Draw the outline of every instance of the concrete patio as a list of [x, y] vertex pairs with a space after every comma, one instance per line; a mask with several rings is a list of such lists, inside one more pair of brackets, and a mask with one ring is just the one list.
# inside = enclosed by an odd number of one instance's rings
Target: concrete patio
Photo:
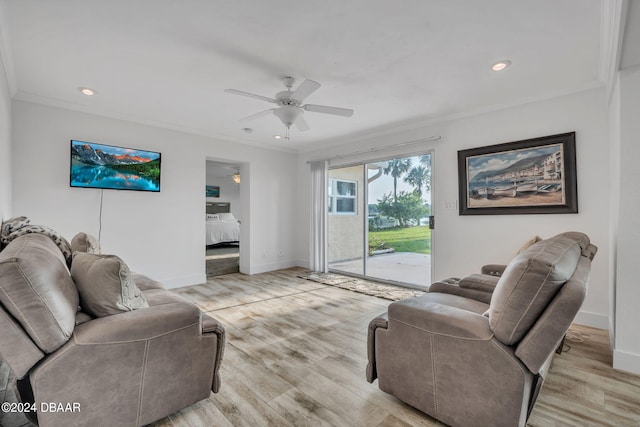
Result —
[[[431, 284], [431, 254], [426, 254], [403, 252], [394, 252], [396, 253], [383, 254], [367, 257], [366, 276], [372, 279], [379, 279], [388, 280], [401, 283], [405, 283], [415, 287], [426, 288]], [[334, 271], [363, 275], [363, 260], [361, 258], [353, 260], [333, 262], [329, 264], [329, 268]]]

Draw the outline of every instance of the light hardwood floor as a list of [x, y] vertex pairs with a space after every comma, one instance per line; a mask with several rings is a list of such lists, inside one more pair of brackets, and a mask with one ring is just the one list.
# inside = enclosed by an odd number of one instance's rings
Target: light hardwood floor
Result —
[[[202, 310], [224, 323], [227, 331], [227, 342], [222, 369], [222, 387], [218, 394], [155, 423], [153, 427], [249, 426], [437, 426], [442, 424], [379, 390], [376, 383], [370, 385], [365, 379], [367, 326], [370, 319], [385, 311], [389, 301], [297, 278], [305, 269], [289, 269], [250, 276], [235, 274], [217, 277], [206, 284], [175, 290], [179, 294], [200, 306]], [[640, 426], [640, 377], [612, 370], [607, 331], [578, 326], [573, 326], [568, 342], [569, 350], [556, 358], [529, 421], [528, 426]]]
[[[226, 350], [222, 368], [222, 385], [220, 393], [211, 395], [209, 399], [158, 422], [155, 426], [324, 426], [433, 426], [442, 424], [379, 390], [376, 383], [370, 385], [365, 379], [367, 325], [372, 318], [385, 311], [389, 301], [296, 278], [305, 270], [290, 269], [251, 276], [237, 274], [219, 277], [203, 285], [180, 289], [177, 293], [199, 305], [202, 309], [225, 324], [228, 333]], [[607, 331], [574, 325], [566, 343], [571, 349], [554, 358], [554, 364], [527, 425], [533, 426], [640, 425], [640, 377], [612, 370]]]

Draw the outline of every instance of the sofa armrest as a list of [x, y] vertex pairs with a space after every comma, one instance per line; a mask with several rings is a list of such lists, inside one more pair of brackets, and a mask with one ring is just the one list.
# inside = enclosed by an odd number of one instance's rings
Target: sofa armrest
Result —
[[366, 378], [369, 383], [373, 383], [377, 376], [375, 357], [375, 341], [376, 329], [381, 328], [386, 329], [388, 325], [387, 313], [384, 313], [370, 321], [368, 331], [367, 349], [368, 353], [368, 362], [366, 370]]
[[500, 264], [488, 264], [481, 267], [481, 273], [484, 274], [500, 277], [503, 273], [506, 268], [506, 265]]
[[201, 312], [196, 306], [187, 302], [176, 302], [144, 308], [95, 319], [80, 325], [74, 331], [75, 342], [80, 345], [143, 341], [155, 337], [168, 334], [201, 323]]
[[221, 380], [219, 372], [223, 357], [225, 343], [226, 341], [226, 334], [225, 329], [221, 323], [206, 314], [202, 314], [202, 330], [203, 334], [215, 334], [217, 337], [217, 347], [216, 356], [214, 362], [214, 375], [211, 389], [214, 393], [218, 393], [221, 385]]
[[17, 379], [21, 379], [25, 377], [31, 368], [44, 357], [44, 353], [39, 349], [20, 326], [14, 318], [0, 305], [0, 341], [3, 345], [0, 349], [0, 359], [4, 360], [10, 367]]
[[[220, 348], [219, 337], [214, 330], [221, 331], [221, 326], [203, 334], [202, 312], [189, 302], [176, 301], [92, 320], [78, 326], [69, 341], [30, 372], [30, 379], [36, 403], [47, 402], [78, 402], [82, 412], [50, 412], [38, 413], [39, 425], [100, 425], [107, 422], [111, 425], [146, 425], [210, 396], [220, 359], [216, 352]], [[82, 381], [73, 380], [82, 377]]]

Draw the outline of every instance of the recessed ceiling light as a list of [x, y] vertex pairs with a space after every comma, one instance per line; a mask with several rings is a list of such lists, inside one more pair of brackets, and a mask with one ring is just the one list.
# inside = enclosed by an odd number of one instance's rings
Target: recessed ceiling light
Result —
[[273, 138], [276, 139], [282, 139], [282, 136], [280, 135], [273, 135]]
[[493, 64], [491, 68], [492, 68], [493, 71], [501, 71], [507, 68], [511, 65], [511, 61], [507, 60], [500, 60]]
[[90, 96], [94, 95], [96, 92], [92, 89], [86, 87], [82, 87], [78, 89], [80, 90], [80, 92], [85, 95]]

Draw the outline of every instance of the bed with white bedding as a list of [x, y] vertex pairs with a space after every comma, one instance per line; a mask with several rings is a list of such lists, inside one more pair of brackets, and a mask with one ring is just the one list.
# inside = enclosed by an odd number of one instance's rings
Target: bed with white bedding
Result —
[[206, 214], [206, 215], [206, 245], [214, 245], [224, 243], [235, 243], [239, 242], [240, 236], [240, 222], [234, 217], [232, 213], [226, 213]]

